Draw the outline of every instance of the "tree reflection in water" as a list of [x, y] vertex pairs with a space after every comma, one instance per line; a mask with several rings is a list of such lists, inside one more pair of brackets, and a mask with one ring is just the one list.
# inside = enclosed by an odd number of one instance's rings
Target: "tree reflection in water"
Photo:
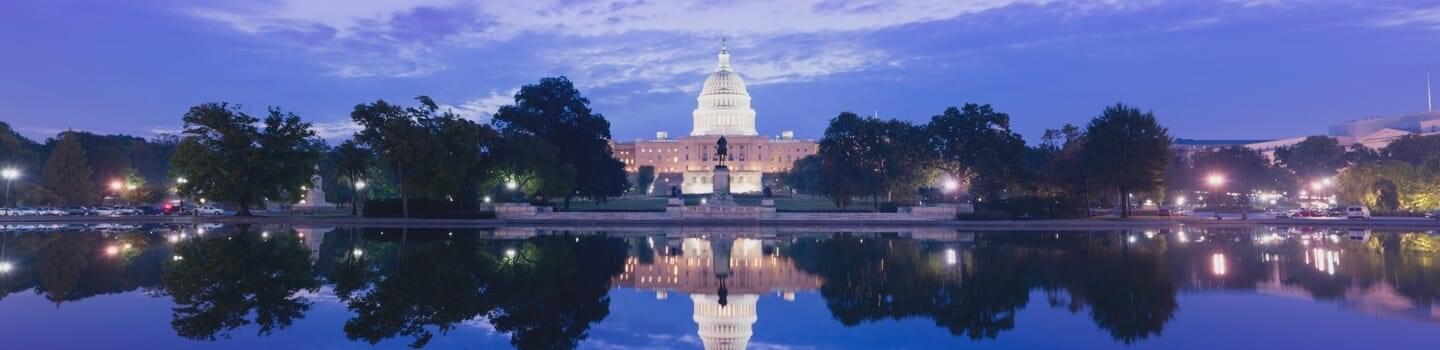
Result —
[[265, 335], [276, 329], [286, 328], [295, 320], [303, 317], [310, 307], [310, 302], [296, 294], [302, 291], [314, 292], [319, 286], [319, 281], [311, 271], [311, 252], [291, 231], [273, 235], [266, 232], [253, 232], [248, 225], [239, 225], [234, 231], [181, 241], [175, 245], [173, 258], [165, 264], [164, 286], [175, 303], [171, 324], [179, 335], [192, 339], [214, 340], [218, 336], [228, 338], [230, 330], [253, 323], [257, 325], [259, 335]]
[[964, 263], [944, 261], [950, 247], [911, 240], [876, 239], [842, 236], [829, 239], [797, 242], [790, 250], [800, 268], [818, 274], [825, 281], [820, 290], [835, 318], [849, 327], [864, 321], [926, 317], [955, 334], [977, 339], [995, 338], [1001, 332], [1015, 328], [1015, 313], [1029, 303], [1030, 290], [1063, 291], [1070, 301], [1063, 303], [1071, 312], [1089, 308], [1092, 319], [1118, 340], [1128, 343], [1159, 333], [1177, 309], [1174, 283], [1167, 278], [1159, 253], [1115, 243], [1114, 234], [1071, 233], [1062, 238], [1044, 239], [1053, 235], [999, 234], [980, 237], [966, 250]]
[[[474, 320], [487, 321], [499, 331], [510, 333], [512, 344], [521, 349], [573, 349], [586, 335], [590, 326], [608, 316], [610, 280], [622, 271], [627, 246], [622, 239], [606, 237], [538, 236], [520, 241], [481, 240], [473, 233], [453, 235], [432, 230], [407, 230], [398, 236], [409, 238], [355, 248], [358, 244], [336, 244], [329, 249], [342, 251], [328, 256], [341, 261], [332, 262], [337, 293], [357, 315], [345, 324], [346, 336], [373, 344], [398, 336], [413, 337], [410, 347], [424, 347], [437, 332], [444, 334], [459, 324]], [[365, 236], [383, 240], [378, 230], [371, 230]], [[378, 273], [365, 272], [373, 270], [366, 264], [373, 264]]]
[[[228, 338], [239, 328], [253, 325], [262, 336], [290, 325], [310, 311], [311, 297], [325, 294], [322, 285], [332, 286], [335, 295], [353, 314], [342, 329], [348, 338], [373, 344], [392, 338], [408, 338], [412, 347], [424, 347], [436, 336], [468, 323], [487, 323], [510, 336], [512, 346], [526, 349], [573, 348], [610, 312], [609, 294], [629, 255], [639, 264], [655, 264], [658, 253], [649, 243], [590, 233], [573, 235], [563, 232], [501, 236], [489, 231], [406, 230], [338, 229], [314, 237], [315, 251], [293, 230], [260, 229], [239, 225], [195, 236], [196, 228], [169, 226], [122, 230], [0, 232], [0, 258], [10, 265], [0, 277], [0, 302], [19, 292], [32, 291], [48, 302], [61, 303], [102, 295], [139, 291], [174, 301], [171, 324], [180, 337], [205, 340]], [[943, 241], [903, 239], [893, 234], [839, 234], [813, 238], [783, 238], [767, 258], [790, 260], [800, 271], [820, 277], [819, 290], [833, 318], [847, 326], [892, 319], [924, 317], [953, 334], [976, 339], [993, 339], [1018, 326], [1016, 314], [1040, 294], [1048, 306], [1087, 316], [1118, 342], [1131, 343], [1158, 336], [1181, 311], [1176, 296], [1179, 290], [1231, 290], [1332, 301], [1354, 311], [1435, 322], [1431, 312], [1440, 297], [1440, 236], [1430, 233], [1255, 227], [1143, 232], [1000, 232], [975, 234], [973, 239]]]

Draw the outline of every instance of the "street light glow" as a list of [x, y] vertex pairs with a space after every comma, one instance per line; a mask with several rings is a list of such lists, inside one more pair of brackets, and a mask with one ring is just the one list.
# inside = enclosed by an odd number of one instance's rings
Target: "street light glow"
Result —
[[5, 262], [0, 262], [0, 274], [7, 274], [12, 271], [13, 271], [14, 267], [13, 263], [12, 263], [8, 261], [3, 261]]
[[367, 185], [366, 181], [360, 180], [356, 180], [353, 185], [355, 189], [359, 190], [364, 189]]
[[1206, 177], [1206, 183], [1213, 187], [1217, 187], [1224, 184], [1226, 182], [1226, 178], [1222, 175], [1218, 174], [1212, 174]]
[[1178, 196], [1176, 200], [1176, 204], [1177, 206], [1181, 206], [1185, 205], [1186, 201], [1186, 197], [1182, 196]]
[[505, 187], [509, 190], [514, 190], [518, 188], [518, 183], [513, 179], [511, 179], [506, 182]]
[[954, 179], [946, 179], [943, 183], [943, 188], [945, 192], [954, 192], [959, 186], [959, 182]]
[[118, 180], [114, 180], [116, 181], [112, 181], [109, 185], [109, 188], [114, 191], [119, 191], [123, 189], [124, 185], [124, 183]]
[[13, 168], [6, 168], [0, 171], [0, 177], [2, 177], [8, 181], [13, 180], [19, 177], [20, 173], [18, 169], [11, 167]]

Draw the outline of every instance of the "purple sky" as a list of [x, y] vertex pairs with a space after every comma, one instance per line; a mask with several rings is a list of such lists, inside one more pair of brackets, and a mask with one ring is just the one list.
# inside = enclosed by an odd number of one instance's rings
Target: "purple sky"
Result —
[[1425, 67], [1440, 64], [1440, 1], [1140, 0], [1053, 1], [861, 0], [660, 1], [272, 0], [232, 1], [154, 0], [21, 0], [0, 2], [0, 119], [39, 140], [66, 128], [147, 136], [180, 128], [180, 117], [190, 105], [214, 101], [238, 102], [256, 114], [275, 104], [316, 123], [327, 138], [349, 134], [348, 112], [355, 104], [381, 98], [409, 103], [412, 96], [425, 94], [467, 116], [484, 119], [520, 86], [550, 75], [568, 75], [611, 121], [617, 140], [649, 136], [658, 129], [684, 135], [703, 76], [713, 69], [719, 38], [729, 37], [734, 66], [749, 83], [762, 134], [794, 129], [800, 137], [818, 138], [828, 119], [845, 110], [924, 122], [948, 106], [971, 102], [990, 103], [1011, 115], [1015, 128], [1034, 144], [1041, 130], [1067, 122], [1082, 124], [1106, 105], [1121, 101], [1154, 110], [1174, 136], [1196, 138], [1274, 138], [1324, 133], [1324, 125], [1363, 117], [1411, 113], [1425, 110]]

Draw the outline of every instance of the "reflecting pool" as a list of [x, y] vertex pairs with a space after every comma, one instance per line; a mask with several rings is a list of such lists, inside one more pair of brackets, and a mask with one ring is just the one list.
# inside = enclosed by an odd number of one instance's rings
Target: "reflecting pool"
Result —
[[1144, 231], [970, 231], [942, 228], [655, 227], [651, 228], [399, 228], [218, 225], [107, 225], [0, 226], [0, 349], [187, 348], [255, 349], [494, 348], [551, 349], [872, 349], [876, 348], [1121, 349], [1440, 349], [1440, 236], [1432, 231], [1349, 230], [1296, 227], [1198, 228]]

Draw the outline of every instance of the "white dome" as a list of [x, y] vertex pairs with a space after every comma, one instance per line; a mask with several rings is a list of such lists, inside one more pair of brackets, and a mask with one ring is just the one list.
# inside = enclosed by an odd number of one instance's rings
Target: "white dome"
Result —
[[697, 107], [692, 114], [694, 123], [691, 136], [710, 135], [757, 135], [755, 127], [755, 112], [751, 107], [751, 100], [743, 80], [730, 66], [728, 50], [723, 46], [719, 56], [719, 63], [716, 70], [708, 76], [697, 99]]

